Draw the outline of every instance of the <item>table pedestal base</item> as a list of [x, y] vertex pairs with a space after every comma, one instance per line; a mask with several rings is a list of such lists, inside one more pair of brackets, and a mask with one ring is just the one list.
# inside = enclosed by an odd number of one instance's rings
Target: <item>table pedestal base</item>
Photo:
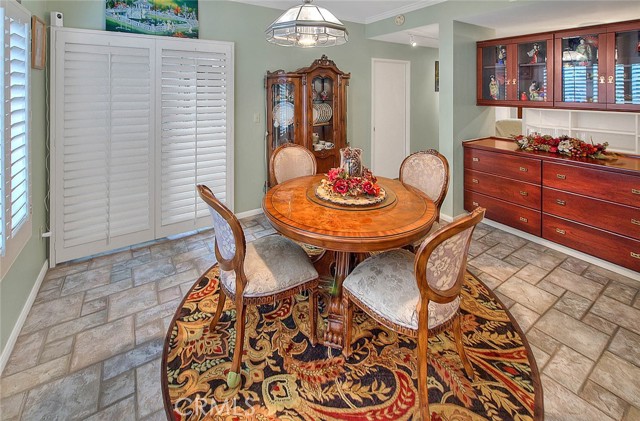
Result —
[[342, 283], [349, 273], [352, 265], [352, 254], [348, 252], [336, 252], [336, 265], [335, 282], [331, 292], [328, 313], [328, 323], [327, 328], [324, 334], [324, 345], [333, 348], [342, 349], [343, 345], [344, 329], [344, 316], [342, 300]]

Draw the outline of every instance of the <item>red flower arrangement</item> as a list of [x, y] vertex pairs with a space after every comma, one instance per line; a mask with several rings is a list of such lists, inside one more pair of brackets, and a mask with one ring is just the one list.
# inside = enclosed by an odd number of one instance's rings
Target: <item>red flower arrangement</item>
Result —
[[327, 174], [327, 179], [322, 181], [323, 186], [334, 193], [344, 196], [350, 196], [357, 197], [362, 195], [376, 197], [380, 195], [380, 187], [377, 183], [377, 179], [368, 168], [364, 168], [361, 177], [351, 176], [342, 168], [332, 168]]
[[576, 157], [587, 157], [595, 159], [610, 159], [614, 158], [614, 154], [605, 154], [608, 143], [599, 144], [587, 143], [581, 140], [564, 135], [557, 138], [548, 135], [535, 134], [526, 136], [522, 135], [512, 137], [517, 142], [519, 149], [529, 151], [542, 151]]

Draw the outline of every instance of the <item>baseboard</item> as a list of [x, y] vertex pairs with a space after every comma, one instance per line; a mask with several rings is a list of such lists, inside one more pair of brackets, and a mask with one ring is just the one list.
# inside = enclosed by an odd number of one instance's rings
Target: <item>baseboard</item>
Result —
[[578, 251], [530, 234], [502, 224], [486, 218], [481, 222], [509, 233], [549, 248], [598, 266], [611, 271], [625, 276], [635, 280], [640, 281], [640, 273], [620, 266], [612, 263]]
[[264, 213], [262, 212], [264, 211], [260, 208], [252, 210], [251, 210], [235, 214], [237, 215], [235, 216], [239, 219], [250, 217]]
[[33, 287], [12, 330], [11, 334], [0, 356], [0, 375], [1, 375], [12, 352], [20, 332], [36, 298], [42, 283], [46, 275], [49, 265], [46, 259], [40, 271]]
[[440, 220], [444, 222], [448, 223], [452, 222], [454, 218], [452, 216], [440, 213]]

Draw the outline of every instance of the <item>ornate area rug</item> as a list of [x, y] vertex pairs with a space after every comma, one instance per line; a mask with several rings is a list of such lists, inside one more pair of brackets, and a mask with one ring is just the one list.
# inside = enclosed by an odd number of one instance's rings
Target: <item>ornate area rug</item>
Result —
[[[235, 310], [230, 299], [215, 331], [208, 331], [218, 298], [218, 269], [217, 264], [197, 281], [177, 311], [168, 331], [162, 361], [162, 391], [168, 419], [181, 420], [418, 420], [417, 363], [415, 340], [386, 329], [358, 310], [354, 313], [353, 354], [346, 361], [338, 351], [319, 344], [314, 347], [309, 343], [308, 298], [303, 294], [273, 304], [247, 308], [247, 330], [242, 372], [242, 384], [238, 390], [228, 390], [226, 380], [235, 345]], [[476, 380], [472, 383], [466, 377], [451, 334], [446, 332], [429, 339], [429, 396], [431, 421], [535, 421], [543, 419], [542, 391], [535, 361], [524, 336], [504, 307], [487, 287], [467, 273], [461, 307], [463, 316], [462, 329], [468, 357], [476, 373]]]

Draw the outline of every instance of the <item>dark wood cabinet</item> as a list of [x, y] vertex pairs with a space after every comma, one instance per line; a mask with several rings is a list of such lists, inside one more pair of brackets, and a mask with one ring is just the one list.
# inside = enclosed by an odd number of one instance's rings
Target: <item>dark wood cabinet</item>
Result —
[[494, 137], [464, 142], [465, 179], [464, 183], [465, 209], [470, 211], [481, 205], [487, 209], [487, 218], [526, 232], [617, 264], [636, 271], [640, 271], [640, 158], [622, 155], [611, 161], [582, 158], [576, 159], [548, 153], [519, 151], [515, 142]]
[[[350, 75], [339, 70], [333, 61], [324, 56], [314, 61], [310, 66], [291, 72], [280, 70], [266, 73], [265, 84], [267, 92], [267, 166], [274, 149], [285, 143], [294, 143], [304, 146], [314, 153], [317, 163], [317, 173], [326, 173], [329, 169], [339, 166], [339, 149], [346, 146], [346, 131], [347, 91]], [[276, 180], [268, 179], [268, 186], [273, 186]]]
[[477, 105], [582, 109], [625, 111], [640, 111], [640, 20], [516, 37], [477, 42]]
[[551, 106], [554, 97], [550, 94], [553, 84], [553, 35], [549, 33], [536, 35], [479, 42], [477, 47], [478, 61], [478, 105], [489, 105], [540, 107]]

